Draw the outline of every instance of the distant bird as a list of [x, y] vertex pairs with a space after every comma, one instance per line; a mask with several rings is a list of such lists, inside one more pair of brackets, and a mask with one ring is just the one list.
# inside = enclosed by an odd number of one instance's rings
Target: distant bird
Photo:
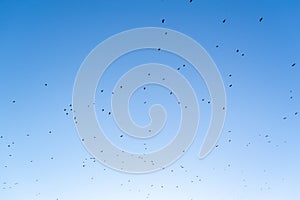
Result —
[[189, 0], [189, 1], [191, 4], [193, 0]]
[[297, 63], [294, 63], [290, 66], [294, 67], [296, 64]]
[[239, 49], [237, 49], [236, 51], [238, 54], [239, 50]]
[[162, 23], [166, 22], [165, 21], [165, 19], [162, 19]]
[[49, 84], [46, 83], [43, 85], [47, 86]]
[[216, 45], [216, 48], [220, 47], [218, 46], [220, 45]]
[[263, 18], [262, 16], [259, 20], [259, 22], [262, 22]]
[[225, 23], [226, 21], [226, 19], [225, 19], [221, 22]]

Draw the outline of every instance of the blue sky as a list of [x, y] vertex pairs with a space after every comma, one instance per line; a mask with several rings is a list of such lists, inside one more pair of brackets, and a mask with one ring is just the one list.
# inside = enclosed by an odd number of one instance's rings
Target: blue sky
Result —
[[[299, 154], [300, 106], [300, 53], [299, 1], [217, 1], [189, 0], [104, 1], [9, 1], [1, 0], [0, 5], [0, 106], [0, 199], [39, 199], [48, 200], [89, 199], [93, 200], [104, 199], [194, 199], [230, 200], [235, 199], [294, 199], [299, 195], [300, 176], [298, 170], [300, 166]], [[184, 157], [171, 166], [160, 172], [142, 175], [125, 174], [112, 170], [93, 160], [81, 143], [73, 123], [71, 110], [73, 84], [80, 65], [91, 50], [102, 41], [115, 34], [129, 29], [148, 26], [163, 27], [179, 31], [193, 38], [205, 48], [217, 65], [221, 74], [226, 88], [228, 108], [225, 126], [217, 147], [206, 159], [200, 161], [197, 157], [210, 117], [209, 94], [201, 77], [196, 75], [192, 66], [188, 65], [179, 72], [189, 80], [197, 94], [201, 114], [199, 131], [194, 143]], [[165, 106], [169, 117], [165, 128], [159, 136], [147, 141], [147, 151], [155, 150], [165, 145], [173, 135], [163, 133], [173, 133], [178, 127], [180, 112], [175, 97], [168, 95], [168, 90], [154, 85], [148, 85], [147, 91], [137, 90], [130, 102], [130, 109], [133, 119], [141, 125], [148, 123], [147, 110], [152, 103], [160, 103]], [[141, 51], [122, 57], [110, 66], [97, 87], [110, 92], [116, 82], [126, 71], [139, 64], [150, 62], [157, 62], [167, 64], [175, 69], [185, 64], [184, 60], [164, 52], [150, 51]], [[116, 133], [108, 136], [113, 142], [126, 150], [144, 152], [144, 141], [125, 137], [121, 139], [112, 117], [100, 111], [101, 107], [110, 110], [110, 97], [109, 92], [101, 94], [97, 91], [96, 104], [98, 118], [105, 130]], [[142, 104], [145, 98], [148, 104]]]

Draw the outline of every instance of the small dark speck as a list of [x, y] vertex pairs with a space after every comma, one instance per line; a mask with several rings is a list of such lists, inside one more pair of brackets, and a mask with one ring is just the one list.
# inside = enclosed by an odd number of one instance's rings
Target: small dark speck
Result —
[[120, 135], [121, 139], [123, 136], [124, 135]]
[[47, 86], [49, 84], [46, 83], [43, 85]]
[[225, 23], [226, 21], [226, 19], [225, 19], [221, 22]]
[[238, 54], [239, 50], [239, 49], [237, 49], [236, 51]]
[[262, 16], [259, 20], [259, 22], [262, 22], [263, 18]]
[[220, 47], [218, 46], [220, 45], [216, 45], [216, 48]]
[[246, 54], [243, 53], [240, 55], [244, 56]]
[[12, 103], [15, 103], [17, 101], [13, 100]]
[[162, 19], [162, 23], [166, 22], [165, 21], [165, 19]]
[[232, 87], [232, 84], [230, 84], [229, 87]]
[[288, 119], [286, 118], [288, 117], [283, 117], [284, 120]]
[[297, 63], [294, 63], [290, 66], [294, 67], [296, 64]]
[[299, 112], [295, 112], [295, 115], [299, 114], [297, 113]]

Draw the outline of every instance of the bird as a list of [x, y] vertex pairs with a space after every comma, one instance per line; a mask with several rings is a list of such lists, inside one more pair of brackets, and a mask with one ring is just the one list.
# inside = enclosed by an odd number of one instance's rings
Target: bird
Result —
[[226, 19], [225, 19], [221, 22], [225, 23], [226, 21]]
[[297, 63], [294, 63], [290, 66], [294, 67], [296, 64]]
[[162, 23], [166, 22], [165, 21], [165, 19], [162, 19]]
[[262, 16], [259, 20], [259, 22], [262, 22], [263, 18]]

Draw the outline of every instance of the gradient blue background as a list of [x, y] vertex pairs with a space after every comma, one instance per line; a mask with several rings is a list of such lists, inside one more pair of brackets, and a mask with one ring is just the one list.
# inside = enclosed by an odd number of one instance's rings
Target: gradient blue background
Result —
[[[49, 200], [110, 199], [179, 199], [210, 199], [214, 200], [251, 199], [295, 199], [299, 198], [300, 172], [299, 146], [300, 114], [294, 114], [300, 111], [300, 25], [300, 1], [211, 1], [195, 0], [191, 3], [187, 0], [107, 1], [13, 1], [0, 0], [0, 7], [0, 159], [0, 200], [35, 199]], [[177, 130], [180, 114], [175, 97], [170, 95], [167, 89], [149, 84], [146, 91], [137, 90], [130, 102], [130, 109], [133, 119], [141, 125], [148, 123], [147, 110], [152, 103], [160, 103], [166, 106], [169, 116], [166, 127], [159, 136], [148, 141], [132, 139], [126, 136], [119, 138], [121, 133], [115, 125], [112, 117], [107, 114], [110, 109], [110, 93], [119, 77], [129, 69], [139, 64], [150, 62], [160, 62], [175, 68], [181, 67], [179, 72], [189, 80], [197, 94], [201, 112], [201, 118], [198, 136], [186, 155], [165, 170], [153, 174], [139, 175], [124, 174], [110, 169], [93, 160], [82, 145], [76, 132], [69, 105], [72, 100], [72, 90], [77, 71], [84, 59], [93, 48], [108, 37], [121, 31], [146, 26], [157, 26], [177, 30], [193, 38], [205, 48], [217, 64], [225, 84], [228, 102], [227, 116], [224, 129], [217, 148], [204, 160], [199, 160], [197, 156], [210, 119], [209, 95], [201, 77], [194, 73], [194, 69], [183, 60], [166, 52], [148, 51], [136, 52], [118, 60], [108, 69], [99, 84], [96, 99], [99, 120], [112, 142], [127, 150], [139, 152], [153, 151], [165, 145]], [[160, 23], [164, 17], [166, 23]], [[105, 108], [105, 112], [101, 112], [101, 108]]]

